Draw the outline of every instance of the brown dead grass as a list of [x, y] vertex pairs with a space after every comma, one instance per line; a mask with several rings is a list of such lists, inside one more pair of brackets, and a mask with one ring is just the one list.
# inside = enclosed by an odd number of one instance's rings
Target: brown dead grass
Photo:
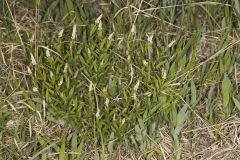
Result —
[[240, 131], [240, 118], [236, 117], [232, 117], [221, 123], [212, 125], [210, 125], [206, 126], [200, 123], [198, 125], [195, 129], [186, 129], [182, 133], [181, 139], [184, 146], [183, 149], [183, 159], [206, 159], [217, 160], [221, 159], [224, 160], [230, 160], [237, 159], [240, 155], [240, 135], [239, 137]]

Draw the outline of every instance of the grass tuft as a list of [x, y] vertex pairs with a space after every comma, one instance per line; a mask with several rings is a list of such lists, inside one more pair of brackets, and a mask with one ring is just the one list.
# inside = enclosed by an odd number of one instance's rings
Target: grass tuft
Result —
[[239, 23], [239, 4], [238, 0], [225, 2], [212, 1], [200, 2], [192, 0], [170, 1], [103, 0], [98, 1], [48, 0], [26, 0], [16, 1], [2, 0], [0, 4], [0, 151], [0, 159], [115, 159], [200, 159], [204, 158], [213, 159], [237, 159], [239, 155], [239, 112], [240, 108], [239, 85]]

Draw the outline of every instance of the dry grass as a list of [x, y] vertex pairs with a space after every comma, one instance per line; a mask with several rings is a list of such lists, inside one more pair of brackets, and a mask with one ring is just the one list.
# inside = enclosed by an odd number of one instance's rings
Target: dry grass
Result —
[[225, 160], [236, 159], [238, 158], [240, 154], [239, 149], [239, 143], [240, 143], [239, 139], [239, 135], [240, 119], [237, 117], [232, 117], [228, 119], [227, 120], [217, 124], [205, 126], [200, 122], [199, 121], [197, 127], [190, 130], [189, 129], [185, 129], [182, 133], [181, 140], [182, 141], [184, 146], [183, 149], [183, 155], [184, 159], [208, 159], [215, 160], [220, 159]]

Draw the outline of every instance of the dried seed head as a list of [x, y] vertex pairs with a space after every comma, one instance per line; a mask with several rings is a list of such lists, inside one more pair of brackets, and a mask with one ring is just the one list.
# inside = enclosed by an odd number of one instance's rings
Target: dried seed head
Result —
[[168, 45], [168, 49], [169, 48], [177, 41], [175, 40], [171, 41]]
[[66, 73], [68, 68], [68, 63], [66, 63], [64, 67], [64, 71], [62, 72]]
[[154, 35], [152, 34], [146, 36], [149, 37], [147, 39], [150, 44], [154, 43], [153, 42], [152, 40]]
[[108, 40], [111, 40], [114, 34], [114, 32], [112, 33], [108, 36]]
[[33, 87], [33, 92], [38, 92], [38, 88], [37, 87]]
[[27, 70], [30, 75], [32, 74], [32, 72], [29, 66], [27, 66]]
[[166, 79], [167, 75], [167, 71], [163, 68], [162, 69], [162, 78], [165, 79]]
[[93, 84], [91, 80], [89, 87], [89, 91], [90, 93], [93, 89]]
[[139, 87], [140, 83], [139, 79], [134, 87], [134, 91], [137, 91]]
[[51, 70], [50, 73], [50, 77], [53, 78], [53, 74]]
[[142, 62], [144, 66], [147, 66], [148, 64], [149, 63], [145, 60], [142, 61]]
[[133, 25], [130, 32], [134, 35], [136, 34], [136, 25], [134, 23]]
[[32, 65], [36, 65], [37, 64], [35, 59], [32, 53], [30, 54], [31, 58]]
[[105, 105], [108, 106], [109, 106], [109, 100], [110, 99], [106, 98]]
[[62, 29], [59, 33], [58, 35], [60, 39], [63, 35], [64, 29]]
[[62, 76], [58, 84], [60, 87], [63, 83], [63, 78]]
[[126, 120], [125, 119], [124, 117], [122, 120], [122, 124], [124, 124]]
[[46, 50], [46, 56], [49, 57], [50, 57], [50, 52], [47, 48]]
[[96, 118], [99, 118], [100, 116], [100, 110], [101, 109], [97, 108]]
[[102, 23], [101, 19], [102, 17], [102, 13], [95, 21], [96, 24], [98, 24], [98, 30], [102, 30]]
[[95, 21], [96, 24], [99, 24], [103, 15], [101, 14]]
[[137, 96], [135, 91], [133, 94], [133, 99], [136, 100], [137, 100]]
[[73, 24], [73, 29], [71, 39], [73, 39], [73, 41], [76, 37], [77, 27], [76, 23], [74, 26]]

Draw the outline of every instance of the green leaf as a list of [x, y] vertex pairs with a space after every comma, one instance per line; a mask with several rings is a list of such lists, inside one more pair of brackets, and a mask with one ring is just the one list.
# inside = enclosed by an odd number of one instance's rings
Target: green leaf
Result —
[[47, 20], [49, 20], [47, 18], [51, 17], [53, 14], [54, 9], [56, 8], [59, 3], [59, 0], [55, 0], [57, 1], [53, 1], [52, 4], [49, 5], [48, 3], [49, 6], [44, 16], [44, 19]]
[[74, 90], [74, 86], [69, 92], [69, 97], [71, 98], [73, 96]]
[[[47, 145], [47, 142], [38, 134], [36, 134], [36, 137], [40, 144], [44, 147], [48, 146]], [[43, 153], [42, 151], [42, 160], [46, 160], [47, 158], [47, 154], [45, 150]]]
[[224, 72], [224, 68], [223, 61], [224, 60], [220, 59], [220, 70], [221, 76]]
[[76, 152], [79, 156], [80, 157], [83, 153], [82, 154], [84, 145], [84, 140], [82, 140], [77, 149], [77, 152]]
[[109, 77], [111, 78], [109, 78], [108, 91], [111, 96], [114, 96], [116, 94], [117, 90], [117, 80], [114, 78]]
[[113, 148], [114, 142], [113, 138], [114, 140], [114, 132], [112, 132], [110, 136], [111, 141], [109, 142], [107, 147], [109, 152], [112, 153], [113, 153]]
[[68, 9], [69, 12], [74, 10], [74, 6], [73, 5], [72, 0], [66, 0], [66, 5]]
[[177, 117], [177, 126], [179, 126], [183, 125], [187, 118], [188, 118], [187, 113], [188, 115], [188, 109], [187, 111], [188, 106], [184, 105], [186, 106], [182, 107], [180, 111], [178, 112]]
[[65, 160], [65, 144], [66, 140], [65, 137], [64, 137], [61, 142], [61, 146], [60, 151], [59, 160]]
[[197, 93], [195, 84], [193, 80], [191, 80], [191, 103], [192, 105], [195, 104], [195, 103], [197, 99]]
[[[71, 148], [72, 152], [77, 152], [77, 133], [76, 130], [73, 134], [71, 141]], [[73, 160], [75, 157], [74, 153], [72, 156]]]
[[231, 86], [231, 82], [227, 74], [224, 74], [224, 78], [223, 79], [221, 88], [222, 90], [223, 107], [223, 109], [225, 113], [225, 114], [229, 115], [230, 113], [230, 109], [228, 105], [230, 100]]
[[30, 160], [34, 160], [35, 159], [40, 155], [45, 152], [56, 144], [56, 142], [54, 142], [44, 148], [40, 151], [35, 154], [30, 158], [28, 159]]
[[238, 109], [240, 112], [240, 102], [234, 97], [232, 97], [233, 101], [235, 105]]
[[188, 119], [188, 115], [189, 111], [187, 110], [188, 106], [184, 105], [186, 106], [182, 107], [180, 111], [178, 112], [177, 117], [177, 123], [174, 133], [176, 134], [174, 135], [179, 135], [181, 130], [184, 126], [187, 119]]

